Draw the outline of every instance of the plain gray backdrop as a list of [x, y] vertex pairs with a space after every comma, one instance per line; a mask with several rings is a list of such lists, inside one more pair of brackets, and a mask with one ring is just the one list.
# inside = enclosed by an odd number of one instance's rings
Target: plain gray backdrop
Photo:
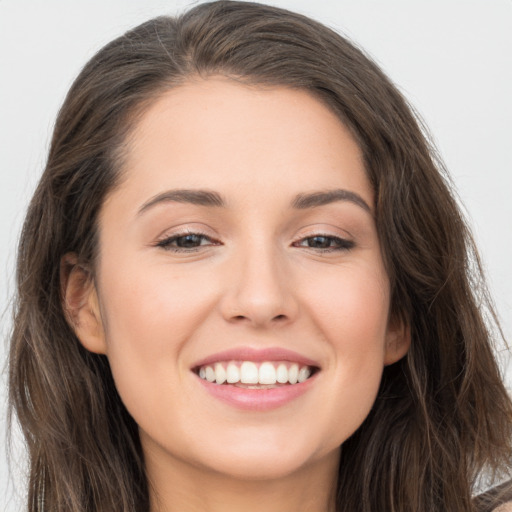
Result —
[[[384, 69], [414, 106], [430, 128], [436, 144], [450, 171], [475, 233], [507, 339], [512, 339], [512, 99], [512, 0], [329, 0], [277, 0], [270, 3], [312, 16], [344, 34], [362, 46]], [[130, 28], [156, 15], [174, 14], [200, 2], [172, 0], [90, 0], [86, 1], [52, 0], [0, 0], [0, 306], [2, 313], [2, 341], [6, 338], [10, 328], [9, 302], [12, 296], [16, 243], [26, 207], [43, 167], [56, 113], [71, 82], [85, 63], [101, 46]], [[16, 434], [9, 472], [5, 447], [5, 368], [0, 383], [0, 510], [16, 512], [22, 509], [24, 452]], [[6, 342], [0, 343], [0, 360], [6, 361]], [[500, 357], [505, 368], [510, 355], [501, 349]], [[508, 387], [512, 387], [512, 367], [509, 363], [507, 372]]]

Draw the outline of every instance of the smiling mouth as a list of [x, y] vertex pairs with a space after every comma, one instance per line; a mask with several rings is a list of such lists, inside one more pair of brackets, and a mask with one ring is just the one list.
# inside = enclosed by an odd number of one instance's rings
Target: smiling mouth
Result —
[[193, 370], [200, 378], [211, 383], [222, 385], [231, 385], [237, 387], [249, 389], [267, 389], [298, 384], [307, 380], [320, 370], [315, 366], [302, 365], [285, 361], [265, 361], [258, 363], [251, 361], [223, 361], [197, 367]]

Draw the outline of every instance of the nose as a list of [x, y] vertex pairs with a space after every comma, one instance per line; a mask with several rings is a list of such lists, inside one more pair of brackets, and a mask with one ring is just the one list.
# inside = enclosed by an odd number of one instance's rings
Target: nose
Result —
[[221, 303], [222, 314], [225, 320], [231, 323], [245, 324], [255, 328], [263, 328], [286, 324], [295, 320], [298, 314], [299, 307], [294, 288], [294, 282], [285, 257], [267, 244], [266, 247], [250, 250], [238, 255], [235, 261], [230, 262], [229, 279]]

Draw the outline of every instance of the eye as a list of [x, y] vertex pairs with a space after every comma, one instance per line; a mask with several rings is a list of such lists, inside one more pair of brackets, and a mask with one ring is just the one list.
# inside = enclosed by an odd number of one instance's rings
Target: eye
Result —
[[328, 235], [319, 234], [304, 238], [293, 244], [296, 246], [320, 250], [320, 252], [342, 251], [351, 249], [355, 246], [354, 242], [338, 237]]
[[155, 246], [168, 250], [176, 252], [192, 252], [197, 250], [203, 246], [217, 245], [217, 243], [205, 234], [199, 233], [188, 232], [174, 235], [166, 238], [158, 242]]

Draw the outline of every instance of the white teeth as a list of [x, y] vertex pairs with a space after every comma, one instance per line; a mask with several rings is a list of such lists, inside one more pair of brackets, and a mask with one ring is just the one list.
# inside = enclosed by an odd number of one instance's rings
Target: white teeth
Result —
[[232, 383], [236, 383], [240, 381], [240, 372], [239, 367], [235, 364], [231, 362], [231, 363], [228, 364], [227, 369], [227, 382], [231, 384]]
[[222, 365], [223, 364], [217, 363], [215, 365], [215, 379], [217, 384], [223, 384], [226, 380], [227, 378], [226, 371]]
[[273, 364], [269, 362], [265, 362], [260, 365], [259, 371], [259, 384], [276, 384], [276, 370]]
[[298, 377], [298, 381], [299, 383], [303, 382], [308, 379], [311, 373], [309, 368], [307, 367], [303, 367], [299, 370]]
[[292, 364], [288, 371], [288, 381], [292, 384], [296, 384], [298, 379], [298, 375], [299, 369], [297, 364]]
[[212, 382], [216, 380], [215, 373], [213, 369], [209, 366], [207, 366], [205, 370], [206, 375], [205, 376], [207, 381]]
[[311, 368], [307, 366], [300, 366], [296, 363], [275, 362], [263, 362], [259, 365], [251, 361], [236, 362], [235, 360], [228, 363], [222, 362], [218, 362], [213, 365], [203, 366], [199, 368], [198, 374], [200, 378], [221, 385], [226, 383], [231, 384], [263, 385], [290, 384], [302, 383], [310, 377], [312, 372]]
[[278, 366], [276, 374], [276, 379], [278, 383], [286, 384], [288, 381], [288, 370], [285, 364], [282, 363], [278, 365]]
[[240, 369], [240, 382], [246, 384], [258, 384], [259, 380], [259, 375], [258, 368], [254, 362], [246, 361], [241, 364]]

